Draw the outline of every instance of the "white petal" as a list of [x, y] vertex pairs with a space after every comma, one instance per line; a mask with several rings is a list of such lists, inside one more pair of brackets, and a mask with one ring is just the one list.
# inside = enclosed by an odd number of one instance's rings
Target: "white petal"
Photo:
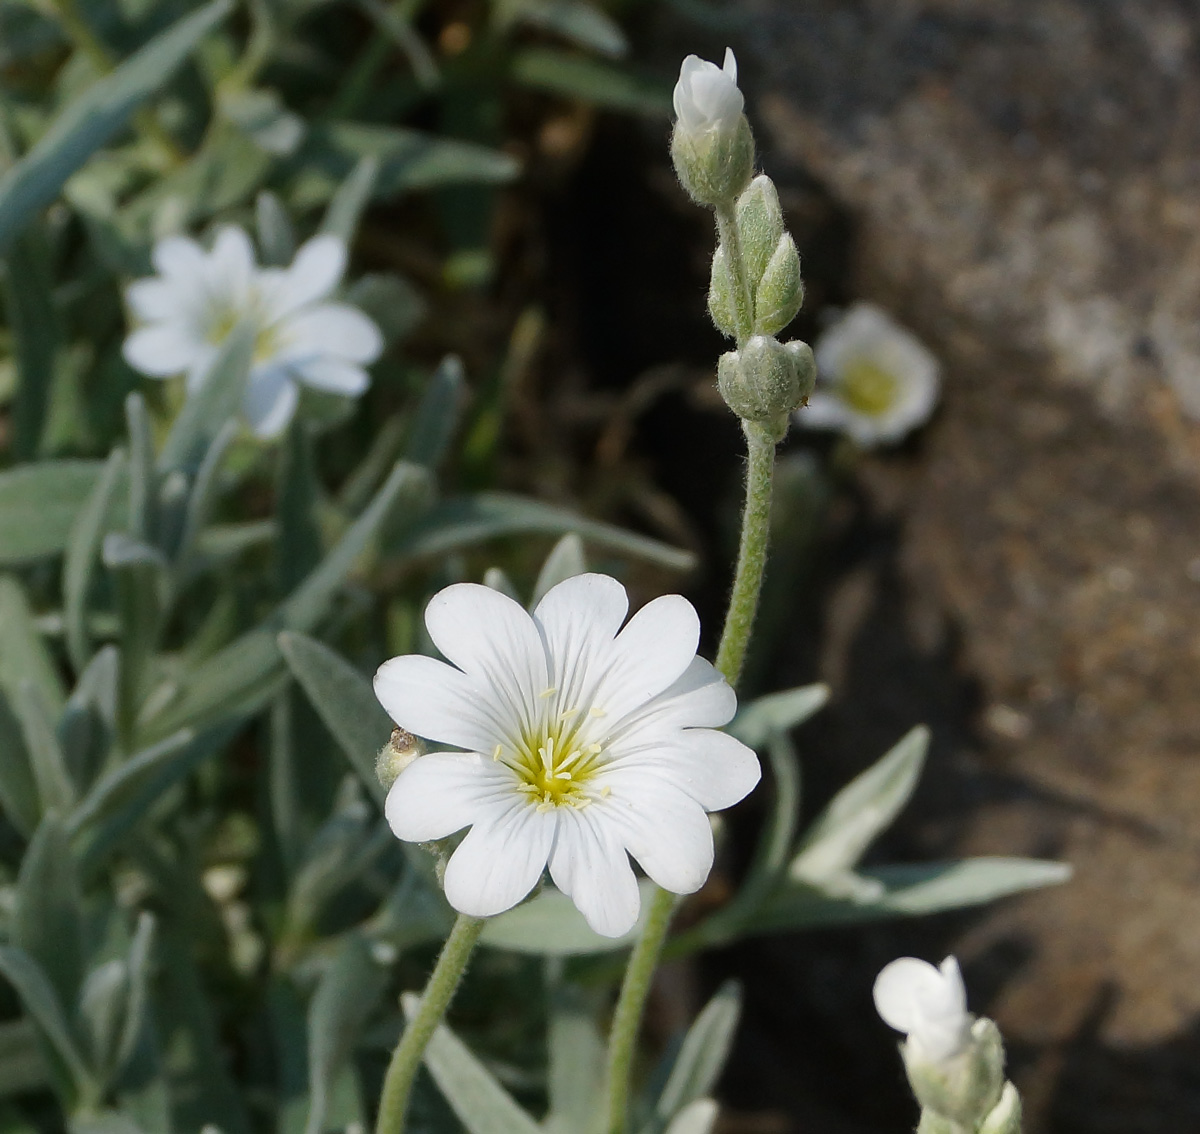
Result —
[[383, 342], [382, 335], [375, 323], [361, 311], [349, 305], [330, 303], [300, 310], [279, 325], [278, 334], [282, 344], [281, 357], [296, 361], [328, 355], [362, 364], [368, 364], [376, 360], [382, 352]]
[[201, 346], [182, 324], [173, 321], [134, 330], [125, 340], [122, 350], [125, 360], [135, 369], [145, 374], [156, 377], [168, 377], [182, 372], [194, 363], [201, 352]]
[[133, 281], [125, 290], [126, 301], [134, 317], [141, 323], [186, 316], [186, 305], [178, 287], [172, 283], [157, 277], [151, 277]]
[[920, 1003], [928, 995], [938, 996], [944, 980], [939, 970], [927, 962], [911, 957], [904, 957], [891, 962], [880, 972], [874, 984], [873, 993], [876, 1008], [883, 1021], [896, 1030], [908, 1034], [920, 1025], [923, 1015]]
[[853, 415], [844, 402], [833, 394], [819, 390], [810, 395], [808, 404], [797, 409], [792, 418], [801, 426], [813, 429], [842, 429]]
[[727, 46], [724, 58], [723, 70], [727, 77], [735, 84], [737, 83], [738, 73], [736, 59], [732, 48]]
[[499, 592], [478, 584], [463, 583], [444, 588], [429, 601], [424, 618], [434, 644], [449, 660], [474, 679], [475, 685], [513, 728], [520, 728], [545, 702], [543, 695], [549, 687], [545, 651], [534, 621], [519, 604]]
[[316, 390], [352, 397], [356, 397], [363, 393], [369, 385], [370, 377], [361, 367], [337, 358], [323, 357], [298, 364], [293, 369], [294, 376], [304, 384]]
[[253, 371], [243, 396], [243, 411], [254, 433], [260, 438], [269, 439], [276, 437], [284, 430], [294, 414], [298, 401], [298, 390], [294, 381], [283, 367], [271, 366]]
[[556, 886], [573, 901], [592, 929], [603, 936], [619, 937], [629, 932], [636, 923], [640, 908], [640, 892], [627, 854], [621, 843], [603, 823], [595, 821], [599, 817], [590, 806], [584, 810], [560, 809], [558, 831], [549, 862], [551, 876]]
[[176, 277], [186, 280], [197, 277], [205, 271], [207, 260], [205, 252], [197, 242], [184, 236], [173, 235], [162, 238], [155, 243], [152, 253], [152, 262], [156, 270], [162, 275], [168, 277]]
[[733, 719], [737, 706], [736, 695], [720, 673], [706, 659], [696, 656], [680, 677], [666, 690], [610, 728], [608, 734], [609, 744], [619, 744], [628, 738], [637, 744], [646, 744], [652, 740], [673, 739], [679, 729], [693, 727], [717, 728]]
[[238, 226], [225, 226], [218, 230], [208, 262], [207, 275], [211, 294], [239, 304], [248, 296], [256, 268], [254, 249], [246, 232]]
[[493, 916], [517, 904], [534, 888], [546, 866], [553, 842], [556, 822], [553, 810], [540, 812], [521, 797], [515, 798], [506, 813], [493, 813], [484, 821], [477, 822], [451, 856], [444, 875], [444, 888], [448, 901], [457, 911], [476, 917]]
[[709, 729], [685, 729], [671, 745], [653, 745], [644, 750], [631, 749], [617, 744], [612, 750], [614, 768], [628, 765], [652, 773], [686, 793], [707, 811], [717, 811], [733, 806], [751, 792], [761, 779], [761, 768], [755, 753], [732, 736]]
[[488, 713], [493, 709], [473, 681], [459, 670], [438, 660], [418, 655], [405, 655], [391, 659], [379, 667], [374, 679], [375, 694], [389, 716], [402, 728], [427, 739], [490, 755], [503, 734]]
[[614, 641], [628, 611], [628, 599], [624, 588], [616, 579], [600, 574], [586, 573], [566, 580], [550, 589], [535, 609], [533, 616], [540, 630], [551, 665], [549, 684], [558, 691], [558, 703], [568, 709], [579, 705], [592, 695], [595, 682], [601, 677]]
[[290, 266], [275, 277], [270, 296], [273, 312], [278, 316], [285, 315], [325, 297], [337, 287], [345, 270], [347, 259], [346, 244], [338, 237], [327, 233], [310, 239], [299, 248]]
[[648, 770], [617, 765], [597, 775], [596, 784], [611, 788], [608, 798], [595, 800], [587, 810], [597, 812], [594, 821], [610, 823], [628, 851], [659, 886], [678, 894], [692, 893], [703, 885], [712, 867], [714, 850], [711, 828], [703, 808], [682, 790]]
[[476, 822], [485, 821], [491, 814], [505, 812], [513, 797], [513, 777], [506, 767], [473, 753], [429, 753], [410, 764], [393, 783], [385, 801], [385, 815], [392, 830], [399, 839], [418, 842], [444, 838]]
[[617, 637], [609, 654], [609, 668], [597, 691], [594, 703], [608, 714], [608, 720], [614, 726], [625, 716], [665, 690], [684, 674], [695, 655], [700, 633], [699, 619], [692, 605], [680, 595], [667, 595], [653, 600], [636, 613]]

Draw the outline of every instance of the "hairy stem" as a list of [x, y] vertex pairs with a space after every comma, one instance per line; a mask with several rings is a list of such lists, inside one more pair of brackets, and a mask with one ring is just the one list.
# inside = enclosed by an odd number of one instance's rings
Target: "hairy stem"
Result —
[[485, 919], [459, 915], [440, 955], [423, 994], [417, 1013], [408, 1023], [394, 1052], [385, 1076], [375, 1134], [401, 1134], [413, 1082], [428, 1042], [441, 1021], [466, 969], [469, 958], [485, 924]]

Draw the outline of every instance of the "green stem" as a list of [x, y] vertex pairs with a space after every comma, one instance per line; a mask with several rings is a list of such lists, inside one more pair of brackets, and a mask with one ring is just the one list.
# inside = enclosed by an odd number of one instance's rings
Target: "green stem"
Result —
[[716, 206], [715, 213], [719, 239], [725, 250], [726, 260], [732, 277], [738, 349], [740, 349], [753, 334], [754, 318], [754, 304], [753, 295], [740, 244], [740, 235], [734, 205]]
[[676, 895], [659, 888], [651, 899], [644, 932], [633, 949], [624, 977], [612, 1022], [608, 1050], [608, 1106], [606, 1131], [610, 1134], [623, 1134], [627, 1126], [630, 1079], [637, 1038], [654, 971], [657, 965], [677, 900]]
[[412, 1085], [426, 1046], [441, 1021], [462, 977], [473, 949], [485, 924], [485, 919], [459, 915], [438, 959], [421, 999], [419, 1010], [408, 1023], [394, 1052], [385, 1076], [375, 1134], [398, 1134], [402, 1131]]
[[745, 499], [738, 561], [725, 624], [715, 664], [730, 685], [736, 688], [744, 662], [755, 618], [765, 568], [769, 534], [773, 477], [776, 441], [769, 430], [745, 421], [743, 426], [748, 446], [748, 458]]

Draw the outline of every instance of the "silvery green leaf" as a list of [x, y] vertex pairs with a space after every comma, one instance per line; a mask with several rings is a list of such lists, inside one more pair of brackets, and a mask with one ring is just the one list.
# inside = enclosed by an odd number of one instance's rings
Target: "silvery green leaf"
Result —
[[361, 309], [377, 324], [387, 344], [391, 345], [406, 339], [424, 319], [429, 306], [415, 285], [405, 277], [394, 273], [369, 273], [354, 281], [346, 290], [345, 297], [348, 302]]
[[0, 472], [0, 566], [22, 565], [58, 555], [67, 547], [73, 525], [95, 488], [104, 467], [103, 462], [88, 460], [53, 460], [26, 465]]
[[703, 1098], [695, 1100], [677, 1114], [666, 1129], [666, 1134], [710, 1134], [717, 1120], [719, 1107], [712, 1098]]
[[125, 415], [130, 444], [129, 479], [129, 533], [133, 539], [153, 545], [157, 535], [158, 486], [154, 463], [154, 446], [149, 419], [143, 398], [136, 392], [128, 395], [125, 402]]
[[264, 190], [258, 194], [256, 201], [256, 233], [263, 266], [270, 267], [282, 267], [290, 264], [296, 249], [296, 239], [291, 220], [283, 204], [274, 193]]
[[84, 788], [90, 783], [108, 755], [116, 727], [119, 693], [119, 652], [115, 646], [106, 646], [97, 653], [81, 675], [60, 719], [56, 731], [72, 781]]
[[373, 960], [368, 943], [359, 934], [351, 933], [344, 938], [341, 946], [322, 976], [310, 1003], [308, 1015], [310, 1107], [304, 1134], [321, 1134], [335, 1082], [349, 1060], [367, 1018], [379, 1003], [387, 983], [385, 971]]
[[272, 542], [278, 533], [274, 520], [251, 521], [211, 524], [202, 530], [197, 538], [196, 546], [200, 559], [210, 568], [234, 559], [248, 551]]
[[42, 811], [56, 810], [64, 814], [73, 807], [77, 796], [77, 788], [69, 772], [46, 701], [39, 687], [26, 679], [20, 682], [12, 702], [15, 715], [20, 724], [25, 746], [38, 790]]
[[[469, 1134], [541, 1134], [541, 1128], [513, 1098], [491, 1073], [445, 1025], [439, 1025], [425, 1050], [424, 1062], [447, 1101]], [[411, 1020], [419, 1005], [419, 998], [411, 993], [401, 997], [405, 1016]]]
[[894, 819], [910, 798], [921, 772], [929, 741], [929, 730], [922, 725], [910, 730], [883, 758], [840, 791], [807, 830], [788, 869], [788, 875], [794, 881], [818, 884], [850, 871], [873, 841]]
[[251, 367], [255, 338], [255, 328], [251, 322], [244, 321], [234, 328], [226, 338], [198, 388], [189, 395], [175, 419], [159, 456], [159, 468], [162, 473], [177, 468], [187, 471], [198, 467], [209, 447], [228, 419], [239, 415], [242, 396]]
[[46, 1088], [51, 1085], [51, 1078], [40, 1048], [37, 1028], [30, 1019], [24, 1018], [0, 1023], [0, 1098]]
[[369, 932], [374, 941], [396, 952], [414, 945], [444, 940], [453, 927], [454, 915], [435, 876], [432, 856], [424, 854], [424, 870], [415, 856], [409, 856], [409, 868], [369, 923]]
[[413, 6], [386, 5], [379, 0], [359, 0], [359, 5], [374, 21], [379, 29], [397, 45], [407, 58], [417, 82], [423, 88], [430, 89], [436, 86], [440, 79], [436, 63], [419, 32], [413, 28], [411, 21], [419, 10]]
[[0, 946], [0, 973], [15, 989], [25, 1009], [66, 1067], [78, 1089], [90, 1088], [93, 1078], [73, 1036], [64, 1010], [53, 985], [43, 969], [24, 949], [12, 946]]
[[396, 414], [386, 419], [379, 428], [364, 457], [345, 481], [338, 495], [338, 505], [346, 513], [353, 514], [363, 507], [401, 455], [403, 444], [407, 430], [402, 415]]
[[0, 182], [0, 255], [36, 210], [50, 203], [58, 194], [65, 180], [124, 126], [136, 108], [165, 84], [199, 41], [231, 8], [229, 0], [215, 0], [173, 24], [70, 102], [30, 152], [9, 169]]
[[32, 226], [14, 240], [9, 249], [6, 265], [6, 307], [13, 340], [13, 355], [17, 370], [18, 384], [11, 412], [12, 450], [17, 460], [31, 460], [36, 457], [49, 409], [54, 377], [54, 365], [60, 339], [59, 323], [52, 293], [51, 252], [39, 228]]
[[54, 662], [39, 633], [23, 589], [13, 577], [0, 575], [0, 687], [8, 692], [10, 699], [16, 697], [24, 680], [32, 682], [37, 689], [51, 719], [56, 720], [65, 706], [66, 696]]
[[302, 117], [287, 109], [277, 91], [269, 89], [252, 89], [242, 88], [225, 92], [220, 99], [220, 108], [223, 114], [261, 149], [275, 157], [285, 157], [294, 153], [303, 140], [307, 125]]
[[11, 925], [11, 941], [37, 962], [53, 986], [61, 1004], [74, 1005], [79, 995], [84, 969], [83, 937], [84, 929], [82, 893], [67, 834], [57, 816], [52, 812], [44, 817], [36, 830], [22, 862], [17, 884], [17, 898]]
[[565, 580], [584, 573], [588, 570], [584, 545], [578, 534], [571, 532], [562, 537], [555, 545], [547, 557], [536, 580], [530, 605], [531, 609], [535, 608], [548, 591]]
[[439, 466], [447, 451], [459, 421], [465, 392], [465, 379], [462, 361], [455, 355], [446, 355], [433, 374], [409, 430], [405, 448], [405, 457], [416, 464], [435, 469]]
[[83, 506], [77, 512], [71, 525], [63, 567], [64, 616], [66, 628], [66, 643], [71, 660], [77, 671], [82, 670], [87, 663], [91, 647], [87, 624], [87, 612], [95, 564], [124, 475], [126, 463], [124, 449], [115, 449], [110, 455]]
[[864, 899], [842, 893], [828, 894], [811, 885], [790, 882], [781, 887], [757, 913], [749, 930], [756, 933], [789, 931], [811, 927], [859, 923], [900, 917], [917, 916], [986, 903], [1009, 895], [1067, 881], [1072, 873], [1068, 864], [1021, 858], [977, 858], [947, 862], [885, 866], [861, 870], [857, 876], [875, 885], [877, 896]]
[[290, 691], [286, 689], [276, 695], [271, 704], [269, 720], [268, 791], [273, 832], [285, 873], [290, 875], [300, 857], [304, 834], [304, 820], [301, 798], [302, 783], [299, 776], [293, 706]]
[[821, 683], [765, 695], [739, 707], [737, 715], [725, 730], [750, 747], [762, 750], [773, 733], [790, 730], [805, 721], [825, 705], [829, 696], [829, 688]]
[[287, 594], [293, 591], [315, 567], [320, 560], [322, 550], [321, 535], [317, 519], [319, 488], [312, 438], [306, 425], [297, 418], [293, 420], [279, 451], [279, 464], [277, 480], [277, 515], [276, 574], [280, 594]]
[[380, 163], [376, 154], [365, 154], [356, 164], [336, 190], [327, 208], [321, 224], [321, 232], [339, 237], [347, 246], [353, 242], [362, 215], [374, 192], [380, 174]]
[[124, 961], [118, 958], [113, 958], [93, 968], [84, 981], [79, 1000], [79, 1018], [87, 1039], [92, 1063], [101, 1079], [107, 1079], [115, 1064], [129, 993], [128, 975]]
[[482, 581], [484, 585], [503, 594], [517, 602], [521, 601], [514, 583], [501, 568], [493, 566], [486, 570]]
[[24, 741], [22, 727], [13, 712], [6, 694], [0, 688], [0, 806], [5, 816], [21, 836], [28, 838], [36, 827], [41, 814], [40, 797]]
[[604, 1041], [597, 1027], [594, 1007], [577, 987], [562, 982], [551, 994], [547, 1041], [549, 1061], [548, 1078], [550, 1109], [546, 1127], [557, 1134], [573, 1134], [590, 1129], [602, 1103], [606, 1058]]
[[128, 995], [125, 1007], [122, 1031], [116, 1049], [113, 1069], [118, 1073], [133, 1059], [142, 1036], [149, 1024], [150, 1016], [150, 981], [156, 926], [154, 915], [144, 911], [139, 916], [137, 926], [126, 960], [126, 971], [128, 979]]
[[122, 1113], [109, 1110], [92, 1113], [72, 1115], [68, 1122], [68, 1134], [147, 1134], [132, 1118]]
[[731, 981], [724, 983], [689, 1028], [655, 1108], [656, 1125], [660, 1130], [686, 1107], [710, 1093], [719, 1078], [729, 1054], [741, 1011], [741, 993], [739, 984]]
[[529, 47], [516, 52], [511, 65], [511, 78], [520, 84], [611, 109], [635, 113], [654, 118], [666, 118], [671, 112], [671, 92], [669, 87], [656, 81], [644, 79], [620, 67], [563, 50], [551, 48]]
[[[185, 581], [198, 569], [196, 559], [215, 558], [210, 545], [206, 550], [206, 556], [202, 556], [199, 551], [215, 500], [219, 472], [225, 456], [237, 433], [237, 422], [231, 418], [218, 429], [199, 465], [188, 496], [179, 542], [175, 555], [178, 570]], [[274, 534], [273, 525], [269, 533]]]
[[503, 492], [484, 492], [448, 499], [432, 507], [389, 546], [388, 552], [408, 557], [432, 557], [476, 546], [491, 539], [512, 535], [541, 534], [560, 535], [575, 531], [590, 544], [675, 570], [686, 571], [695, 566], [695, 558], [691, 553], [605, 523], [588, 519], [568, 510]]
[[503, 0], [495, 5], [496, 20], [502, 27], [519, 22], [557, 34], [579, 46], [612, 58], [621, 58], [628, 53], [628, 42], [620, 27], [602, 10], [586, 0]]
[[624, 937], [612, 938], [601, 936], [591, 929], [569, 898], [556, 889], [548, 887], [532, 899], [488, 921], [480, 938], [481, 944], [518, 953], [545, 956], [567, 956], [597, 954], [621, 950], [631, 945], [640, 934], [655, 887], [644, 878], [639, 884], [641, 895], [641, 910], [637, 924]]
[[279, 648], [286, 662], [323, 722], [349, 760], [364, 787], [381, 806], [386, 795], [375, 772], [375, 761], [381, 748], [387, 743], [393, 726], [391, 721], [375, 696], [369, 680], [335, 652], [314, 639], [300, 633], [284, 633], [279, 636]]

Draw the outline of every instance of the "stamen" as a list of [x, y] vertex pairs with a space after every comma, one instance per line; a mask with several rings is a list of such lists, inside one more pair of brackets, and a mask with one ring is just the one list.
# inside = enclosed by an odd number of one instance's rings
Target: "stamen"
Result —
[[561, 771], [555, 774], [555, 779], [570, 780], [573, 778], [571, 771]]
[[607, 715], [607, 711], [599, 706], [593, 706], [589, 711], [591, 716], [598, 717], [602, 717]]
[[492, 755], [493, 760], [498, 762], [501, 758], [503, 750], [502, 745], [497, 744]]
[[606, 798], [610, 795], [611, 791], [611, 787], [608, 785], [603, 785], [600, 791], [601, 798]]
[[551, 687], [546, 689], [539, 694], [540, 699], [544, 699], [554, 695], [558, 691], [556, 687]]

